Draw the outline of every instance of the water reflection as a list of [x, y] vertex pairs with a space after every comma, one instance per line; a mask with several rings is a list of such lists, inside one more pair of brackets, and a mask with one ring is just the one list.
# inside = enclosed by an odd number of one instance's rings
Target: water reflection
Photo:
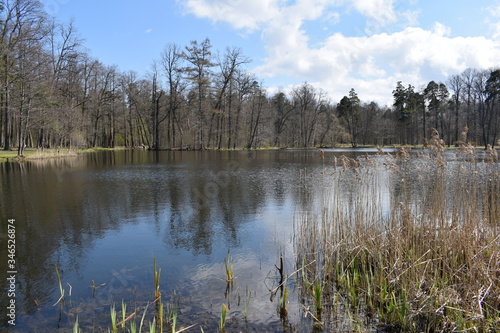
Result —
[[[332, 191], [339, 191], [347, 202], [355, 203], [360, 194], [371, 195], [373, 190], [363, 188], [356, 171], [345, 171], [340, 183], [332, 184], [330, 180], [333, 172], [344, 172], [340, 165], [334, 170], [334, 159], [342, 154], [356, 157], [360, 154], [351, 150], [341, 152], [325, 151], [325, 160], [318, 151], [303, 151], [154, 152], [125, 150], [113, 152], [107, 151], [71, 158], [0, 164], [0, 214], [3, 242], [8, 218], [15, 218], [17, 223], [18, 279], [18, 328], [34, 332], [34, 327], [45, 326], [49, 331], [58, 325], [69, 328], [77, 313], [82, 324], [92, 325], [101, 319], [108, 326], [109, 305], [122, 299], [135, 303], [151, 301], [152, 281], [152, 258], [156, 257], [163, 270], [161, 284], [164, 295], [176, 295], [182, 299], [182, 314], [187, 322], [204, 314], [207, 327], [216, 324], [222, 302], [233, 304], [232, 315], [242, 315], [246, 288], [252, 293], [248, 319], [253, 325], [269, 325], [276, 328], [280, 325], [275, 303], [269, 301], [269, 286], [274, 283], [275, 265], [280, 252], [287, 254], [287, 272], [294, 270], [291, 234], [295, 213], [322, 205]], [[384, 167], [380, 169], [366, 170], [364, 176], [379, 177], [381, 200], [389, 202], [389, 190], [399, 193], [402, 174], [394, 178]], [[58, 308], [51, 306], [60, 298], [53, 264], [58, 264], [66, 288], [72, 287], [74, 306], [66, 305], [62, 319], [58, 322]], [[224, 297], [225, 286], [222, 262], [230, 247], [232, 252], [238, 284], [230, 299]], [[301, 322], [299, 302], [292, 302], [289, 311], [290, 322]], [[426, 173], [412, 165], [413, 172], [406, 177], [417, 184]], [[417, 191], [422, 188], [417, 186], [412, 194], [417, 201], [429, 193]], [[0, 264], [0, 279], [6, 280], [5, 259]], [[93, 279], [100, 288], [93, 299], [90, 286]], [[375, 150], [360, 152], [376, 159]], [[5, 247], [0, 247], [1, 258], [8, 256]], [[6, 308], [6, 298], [1, 298], [0, 307]]]
[[[275, 246], [265, 243], [266, 239], [275, 237], [277, 219], [286, 226], [290, 226], [300, 181], [300, 173], [303, 168], [319, 166], [315, 158], [316, 153], [248, 152], [167, 152], [122, 151], [96, 153], [73, 158], [32, 161], [21, 163], [5, 163], [0, 165], [0, 214], [2, 230], [6, 230], [6, 220], [16, 218], [19, 270], [17, 303], [19, 307], [18, 327], [32, 327], [34, 318], [42, 313], [50, 318], [51, 306], [58, 299], [58, 289], [53, 265], [57, 264], [65, 282], [73, 285], [73, 297], [89, 298], [89, 285], [93, 279], [98, 283], [107, 283], [106, 300], [110, 302], [108, 295], [121, 296], [113, 285], [143, 287], [137, 281], [145, 280], [144, 271], [148, 270], [153, 256], [158, 257], [159, 264], [171, 271], [184, 266], [186, 261], [206, 263], [220, 262], [228, 248], [238, 248], [261, 253]], [[0, 277], [5, 281], [5, 261], [2, 261]], [[169, 282], [180, 284], [180, 280], [170, 277]], [[1, 247], [2, 258], [6, 258], [6, 250]], [[1, 307], [5, 308], [6, 300], [2, 299]], [[180, 269], [179, 274], [189, 274]]]

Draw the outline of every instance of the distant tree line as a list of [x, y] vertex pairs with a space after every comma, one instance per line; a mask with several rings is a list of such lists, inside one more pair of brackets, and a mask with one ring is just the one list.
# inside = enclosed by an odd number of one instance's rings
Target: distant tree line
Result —
[[464, 141], [483, 146], [495, 144], [500, 138], [500, 69], [484, 70], [469, 69], [448, 79], [447, 84], [431, 81], [422, 91], [398, 81], [393, 92], [394, 104], [390, 107], [362, 102], [354, 89], [338, 102], [331, 101], [325, 92], [306, 82], [296, 86], [289, 92], [279, 91], [269, 94], [259, 79], [244, 68], [250, 61], [238, 47], [229, 47], [222, 52], [213, 50], [210, 40], [192, 41], [185, 47], [169, 43], [152, 67], [151, 74], [143, 78], [133, 71], [123, 72], [114, 66], [108, 66], [93, 58], [87, 53], [72, 23], [62, 25], [46, 14], [39, 0], [5, 0], [0, 2], [0, 145], [6, 150], [16, 148], [21, 156], [25, 147], [129, 147], [146, 146], [152, 149], [227, 149], [242, 148], [334, 146], [340, 144], [365, 145], [422, 144], [430, 137], [431, 129], [436, 129], [449, 146]]

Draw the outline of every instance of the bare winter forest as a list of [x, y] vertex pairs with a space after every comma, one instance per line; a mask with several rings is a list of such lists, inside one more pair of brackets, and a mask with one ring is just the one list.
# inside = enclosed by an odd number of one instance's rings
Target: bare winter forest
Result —
[[104, 64], [90, 56], [73, 24], [57, 22], [45, 12], [41, 3], [35, 0], [2, 0], [0, 31], [0, 146], [6, 150], [17, 149], [21, 156], [25, 147], [39, 148], [56, 147], [81, 148], [89, 147], [142, 146], [154, 149], [213, 149], [333, 146], [340, 144], [361, 145], [425, 144], [433, 129], [437, 130], [448, 146], [466, 142], [480, 146], [495, 145], [500, 138], [500, 69], [471, 69], [450, 76], [445, 82], [431, 82], [420, 88], [401, 82], [394, 82], [393, 105], [387, 106], [364, 100], [352, 89], [339, 101], [331, 100], [325, 91], [306, 82], [285, 91], [267, 91], [263, 81], [248, 71], [247, 67], [251, 60], [237, 47], [228, 47], [224, 50], [214, 50], [209, 39], [189, 42], [186, 46], [166, 43], [164, 50], [152, 65], [150, 74], [143, 76], [131, 71]]

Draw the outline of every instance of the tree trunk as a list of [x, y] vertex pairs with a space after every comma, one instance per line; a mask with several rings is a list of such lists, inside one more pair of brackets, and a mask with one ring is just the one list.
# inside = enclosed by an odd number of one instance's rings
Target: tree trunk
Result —
[[3, 59], [5, 68], [4, 73], [4, 84], [3, 105], [5, 118], [4, 121], [4, 150], [11, 150], [10, 141], [10, 125], [9, 98], [10, 98], [9, 89], [10, 81], [9, 83], [8, 62], [9, 60], [7, 55], [4, 55]]

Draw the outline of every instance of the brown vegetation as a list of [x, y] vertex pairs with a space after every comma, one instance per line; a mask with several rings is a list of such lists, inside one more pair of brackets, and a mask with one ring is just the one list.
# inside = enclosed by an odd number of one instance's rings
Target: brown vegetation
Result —
[[[347, 315], [351, 318], [349, 325], [352, 330], [375, 325], [385, 325], [386, 329], [409, 332], [466, 331], [487, 332], [500, 330], [500, 172], [497, 152], [490, 148], [481, 158], [471, 146], [464, 146], [455, 163], [444, 160], [442, 142], [434, 132], [432, 150], [425, 154], [416, 154], [401, 148], [396, 156], [386, 155], [354, 163], [345, 157], [336, 167], [331, 191], [333, 197], [325, 204], [319, 218], [308, 212], [298, 221], [296, 233], [297, 265], [305, 268], [301, 280], [307, 287], [303, 288], [304, 299], [314, 304], [310, 281], [321, 280], [324, 304], [321, 321], [323, 325], [338, 326], [336, 314]], [[384, 181], [369, 170], [374, 167], [387, 168], [390, 172], [390, 193], [386, 196], [377, 189]], [[343, 198], [341, 192], [352, 179], [357, 179], [350, 185], [353, 191], [348, 202]], [[418, 191], [424, 201], [416, 200], [413, 194]], [[318, 264], [307, 266], [315, 260]]]

